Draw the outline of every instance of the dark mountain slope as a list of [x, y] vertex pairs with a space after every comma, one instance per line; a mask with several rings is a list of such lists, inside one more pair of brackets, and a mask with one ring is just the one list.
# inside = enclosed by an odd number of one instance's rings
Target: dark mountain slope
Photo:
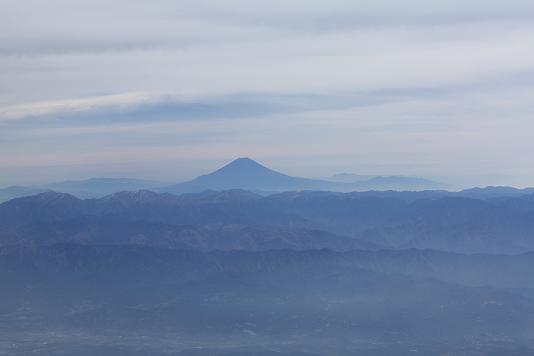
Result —
[[300, 216], [310, 223], [311, 227], [339, 234], [362, 238], [386, 246], [398, 248], [429, 248], [468, 253], [518, 253], [534, 250], [534, 196], [526, 195], [515, 198], [505, 198], [489, 200], [483, 200], [444, 195], [438, 192], [412, 194], [408, 193], [381, 192], [376, 194], [362, 193], [346, 193], [299, 192], [273, 195], [261, 201], [273, 209], [277, 207], [283, 211]]
[[[179, 246], [186, 241], [189, 246], [196, 246], [190, 238], [198, 233], [198, 246], [219, 246], [224, 249], [250, 242], [253, 249], [261, 249], [265, 246], [289, 247], [300, 242], [309, 241], [305, 248], [313, 246], [345, 250], [352, 246], [362, 246], [362, 240], [390, 248], [429, 248], [464, 253], [520, 253], [534, 250], [534, 195], [526, 195], [514, 198], [477, 199], [446, 195], [439, 192], [398, 193], [392, 192], [362, 193], [290, 192], [263, 197], [243, 190], [213, 191], [177, 196], [146, 191], [117, 193], [101, 199], [80, 200], [72, 196], [56, 193], [44, 193], [36, 196], [12, 200], [0, 205], [0, 244], [31, 238], [40, 227], [44, 233], [39, 235], [42, 241], [84, 241], [88, 243], [114, 237], [116, 241], [145, 241], [156, 246]], [[226, 248], [210, 240], [233, 234], [233, 239]], [[341, 235], [361, 240], [355, 245]], [[343, 239], [349, 244], [342, 248], [338, 243]], [[318, 238], [316, 230], [320, 230], [323, 238]], [[332, 245], [322, 244], [330, 239]]]
[[534, 188], [530, 188], [520, 189], [512, 187], [502, 186], [487, 186], [489, 187], [482, 188], [478, 187], [464, 190], [456, 194], [467, 197], [478, 199], [487, 199], [509, 197], [518, 197], [526, 195], [534, 194]]
[[52, 192], [45, 192], [40, 194], [32, 196], [13, 199], [1, 204], [0, 205], [0, 231], [34, 222], [49, 222], [60, 221], [74, 217], [84, 213], [84, 202], [81, 200], [69, 194]]
[[324, 231], [299, 228], [280, 228], [265, 226], [251, 226], [235, 224], [185, 225], [180, 226], [136, 221], [128, 223], [117, 222], [107, 218], [94, 218], [84, 217], [57, 223], [36, 223], [19, 228], [10, 236], [4, 236], [2, 244], [45, 245], [60, 243], [138, 245], [178, 249], [189, 249], [205, 251], [216, 250], [238, 250], [257, 251], [273, 249], [290, 249], [299, 250], [328, 248], [338, 251], [344, 251], [356, 249], [375, 250], [384, 247], [365, 240], [332, 234]]
[[34, 197], [35, 203], [28, 204], [28, 198], [15, 199], [0, 206], [0, 244], [16, 244], [43, 245], [61, 242], [72, 242], [88, 244], [135, 244], [171, 248], [186, 248], [204, 250], [220, 249], [225, 250], [262, 250], [275, 248], [310, 249], [329, 248], [342, 251], [353, 249], [379, 249], [378, 245], [371, 242], [306, 228], [306, 223], [302, 218], [257, 204], [261, 197], [245, 191], [234, 190], [221, 192], [209, 191], [202, 193], [177, 196], [146, 191], [117, 193], [101, 199], [80, 200], [60, 193], [48, 193]]

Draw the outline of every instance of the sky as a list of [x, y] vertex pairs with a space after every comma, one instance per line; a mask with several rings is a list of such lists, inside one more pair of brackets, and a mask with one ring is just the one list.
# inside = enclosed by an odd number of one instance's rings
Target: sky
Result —
[[110, 0], [0, 0], [0, 185], [35, 184], [56, 180], [95, 177], [130, 177], [180, 181], [211, 170], [235, 158], [248, 156], [276, 169], [298, 176], [323, 177], [342, 172], [370, 175], [417, 175], [469, 185], [504, 184], [534, 187], [534, 3], [530, 0], [447, 0], [229, 0], [160, 0], [144, 1]]

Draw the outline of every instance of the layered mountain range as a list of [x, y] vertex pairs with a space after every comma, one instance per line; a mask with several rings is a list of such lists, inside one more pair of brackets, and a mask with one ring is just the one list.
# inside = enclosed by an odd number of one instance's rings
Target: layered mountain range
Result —
[[244, 189], [265, 194], [269, 193], [298, 190], [346, 191], [383, 190], [419, 190], [444, 188], [443, 184], [420, 178], [392, 176], [388, 177], [369, 177], [363, 180], [359, 179], [344, 181], [334, 178], [327, 180], [313, 179], [290, 176], [270, 169], [249, 158], [239, 158], [213, 172], [183, 183], [175, 184], [146, 180], [119, 178], [95, 178], [77, 181], [71, 180], [30, 187], [14, 186], [0, 189], [0, 201], [5, 201], [16, 197], [25, 196], [47, 191], [53, 191], [71, 194], [81, 198], [96, 198], [121, 191], [132, 191], [146, 189], [177, 194], [201, 192], [207, 190], [217, 190]]
[[[534, 352], [534, 279], [529, 272], [534, 268], [534, 191], [503, 187], [474, 188], [455, 193], [442, 190], [337, 192], [322, 190], [327, 187], [351, 187], [380, 178], [339, 177], [337, 182], [291, 177], [272, 171], [248, 159], [240, 159], [213, 173], [182, 184], [165, 186], [147, 181], [92, 180], [89, 189], [85, 182], [70, 182], [58, 190], [78, 191], [78, 196], [48, 189], [26, 190], [25, 195], [0, 204], [0, 355], [47, 355], [268, 356], [515, 355], [528, 355]], [[95, 191], [110, 193], [95, 198]]]
[[65, 193], [46, 192], [33, 196], [14, 199], [0, 205], [0, 244], [51, 244], [60, 242], [109, 244], [136, 243], [159, 247], [231, 250], [235, 249], [258, 250], [277, 248], [293, 248], [297, 249], [326, 248], [341, 251], [354, 249], [405, 248], [428, 248], [463, 253], [521, 253], [534, 250], [534, 195], [529, 194], [517, 197], [501, 197], [478, 199], [441, 191], [415, 192], [374, 192], [352, 193], [314, 192], [290, 192], [263, 196], [243, 190], [231, 190], [175, 195], [148, 191], [120, 192], [98, 199], [80, 199]]

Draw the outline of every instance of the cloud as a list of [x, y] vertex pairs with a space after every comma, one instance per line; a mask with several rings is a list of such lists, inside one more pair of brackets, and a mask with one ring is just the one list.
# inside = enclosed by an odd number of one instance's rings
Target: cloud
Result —
[[316, 95], [310, 94], [281, 95], [269, 93], [253, 94], [238, 94], [197, 97], [189, 97], [157, 93], [125, 93], [124, 94], [93, 96], [81, 98], [30, 103], [0, 108], [0, 123], [12, 127], [25, 127], [51, 125], [57, 127], [65, 127], [85, 125], [92, 126], [103, 125], [107, 127], [126, 122], [153, 123], [169, 121], [177, 121], [216, 120], [238, 118], [252, 118], [279, 113], [287, 113], [303, 111], [310, 111], [328, 108], [366, 105], [373, 101], [371, 96]]
[[200, 44], [185, 48], [162, 47], [158, 48], [140, 48], [133, 51], [52, 53], [35, 56], [0, 56], [0, 89], [5, 94], [0, 99], [0, 107], [36, 101], [63, 100], [70, 97], [84, 97], [95, 93], [162, 92], [171, 95], [216, 95], [253, 92], [286, 93], [315, 93], [417, 88], [436, 88], [469, 84], [501, 76], [510, 76], [533, 69], [534, 49], [529, 45], [534, 28], [531, 23], [500, 22], [426, 26], [419, 25], [317, 34], [288, 33], [283, 37], [271, 37], [213, 44]]
[[108, 108], [118, 111], [133, 107], [133, 106], [146, 105], [161, 99], [153, 95], [137, 93], [127, 93], [114, 95], [52, 101], [39, 102], [22, 105], [7, 107], [0, 109], [0, 120], [16, 120], [46, 116], [62, 116], [68, 114], [75, 115], [85, 112]]
[[534, 149], [525, 134], [532, 131], [534, 55], [534, 2], [523, 0], [498, 1], [420, 0], [283, 0], [235, 0], [230, 3], [215, 0], [134, 2], [123, 0], [4, 0], [0, 20], [0, 150], [10, 154], [0, 156], [0, 166], [92, 163], [163, 159], [184, 161], [187, 154], [198, 159], [249, 154], [280, 162], [289, 157], [323, 168], [334, 162], [349, 164], [357, 161], [362, 171], [395, 174], [420, 172], [439, 174], [460, 170], [490, 173], [504, 171], [527, 178], [532, 174], [525, 163], [532, 159], [524, 154]]

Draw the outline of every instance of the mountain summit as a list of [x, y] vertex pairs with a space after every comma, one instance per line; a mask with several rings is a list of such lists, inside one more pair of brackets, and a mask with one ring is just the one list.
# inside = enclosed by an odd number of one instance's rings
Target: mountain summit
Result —
[[191, 182], [198, 184], [206, 184], [212, 186], [217, 186], [224, 189], [241, 188], [252, 188], [260, 186], [264, 187], [284, 185], [298, 179], [275, 171], [268, 168], [249, 158], [238, 158], [221, 168], [209, 174], [200, 176]]
[[249, 158], [244, 157], [236, 159], [219, 169], [207, 175], [200, 176], [195, 180], [199, 180], [205, 177], [220, 177], [239, 178], [243, 175], [247, 175], [247, 178], [253, 178], [262, 177], [266, 175], [288, 176], [270, 169], [259, 163]]
[[273, 170], [249, 158], [244, 157], [236, 159], [219, 169], [211, 173], [200, 176], [188, 182], [183, 183], [164, 188], [163, 191], [176, 193], [193, 192], [210, 189], [217, 190], [240, 189], [263, 191], [280, 191], [295, 190], [314, 189], [321, 190], [331, 186], [332, 182], [290, 176]]
[[259, 192], [274, 192], [307, 190], [330, 191], [356, 191], [377, 189], [382, 190], [394, 189], [403, 190], [407, 188], [411, 190], [428, 189], [439, 185], [436, 183], [418, 178], [402, 177], [377, 177], [364, 179], [354, 182], [347, 182], [312, 179], [290, 176], [271, 169], [249, 158], [243, 157], [234, 160], [214, 172], [200, 176], [190, 181], [161, 188], [157, 191], [177, 194], [195, 192], [200, 192], [206, 190], [222, 190], [241, 189]]

